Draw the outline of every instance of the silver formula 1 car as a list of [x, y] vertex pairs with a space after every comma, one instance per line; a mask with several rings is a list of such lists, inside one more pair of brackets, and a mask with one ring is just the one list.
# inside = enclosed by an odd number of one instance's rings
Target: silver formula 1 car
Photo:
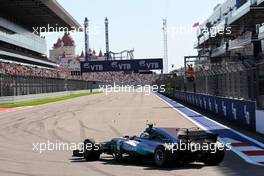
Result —
[[114, 159], [118, 160], [124, 157], [152, 159], [158, 167], [164, 167], [173, 164], [187, 164], [193, 162], [202, 162], [206, 165], [217, 165], [223, 161], [225, 152], [225, 146], [221, 143], [217, 141], [218, 135], [213, 133], [201, 130], [198, 128], [185, 129], [175, 128], [157, 128], [152, 125], [148, 125], [144, 132], [139, 136], [135, 136], [131, 137], [127, 136], [114, 138], [109, 141], [101, 143], [95, 143], [95, 141], [91, 139], [84, 140], [82, 149], [73, 151], [73, 157], [84, 157], [88, 161], [94, 161], [99, 160], [101, 154], [107, 154], [113, 156]]

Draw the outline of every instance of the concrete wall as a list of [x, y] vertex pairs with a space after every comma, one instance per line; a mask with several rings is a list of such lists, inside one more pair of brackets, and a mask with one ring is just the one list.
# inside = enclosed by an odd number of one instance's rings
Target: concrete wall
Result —
[[259, 133], [264, 134], [264, 110], [257, 110], [256, 113], [256, 131]]
[[[88, 93], [91, 91], [89, 90], [82, 90], [78, 91], [71, 91], [59, 92], [53, 93], [35, 94], [19, 96], [6, 96], [0, 97], [0, 104], [11, 104], [21, 102], [23, 102], [37, 100], [48, 98], [53, 98], [62, 96], [66, 96], [75, 94], [84, 93]], [[93, 91], [97, 91], [95, 88]]]

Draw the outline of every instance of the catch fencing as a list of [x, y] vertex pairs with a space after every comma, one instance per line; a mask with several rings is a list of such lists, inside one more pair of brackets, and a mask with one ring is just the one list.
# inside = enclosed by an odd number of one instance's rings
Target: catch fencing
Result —
[[190, 92], [209, 95], [235, 99], [245, 100], [256, 101], [258, 108], [264, 108], [264, 87], [263, 89], [264, 81], [264, 64], [261, 64], [253, 66], [249, 63], [245, 62], [239, 62], [234, 63], [229, 63], [226, 65], [222, 65], [212, 64], [211, 68], [207, 70], [199, 71], [201, 70], [195, 72], [195, 81], [190, 81], [183, 75], [169, 75], [161, 77], [161, 82], [166, 85], [174, 89], [179, 91]]

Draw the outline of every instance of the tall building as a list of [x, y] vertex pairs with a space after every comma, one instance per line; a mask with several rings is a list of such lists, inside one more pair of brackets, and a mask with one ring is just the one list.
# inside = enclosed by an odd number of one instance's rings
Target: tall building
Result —
[[[0, 59], [4, 60], [30, 64], [41, 66], [50, 67], [54, 67], [58, 65], [48, 60], [46, 51], [47, 51], [46, 41], [44, 37], [40, 36], [40, 28], [44, 29], [45, 28], [47, 32], [54, 32], [54, 29], [61, 27], [69, 29], [72, 27], [78, 28], [82, 26], [67, 12], [64, 9], [56, 0], [33, 0], [35, 1], [27, 0], [23, 1], [19, 0], [1, 0], [0, 7]], [[48, 31], [52, 29], [52, 31]]]
[[76, 57], [75, 50], [76, 47], [74, 41], [70, 35], [70, 33], [65, 32], [63, 37], [62, 38], [58, 38], [57, 42], [53, 45], [53, 47], [50, 51], [50, 55], [49, 59], [54, 62], [59, 63], [61, 58], [72, 58]]
[[[73, 56], [73, 55], [68, 53], [68, 55], [64, 53], [63, 53], [60, 55], [58, 60], [56, 60], [56, 62], [60, 67], [65, 68], [72, 71], [80, 71], [80, 62], [85, 61], [85, 56], [83, 50], [80, 55]], [[89, 53], [90, 61], [104, 61], [105, 59], [105, 57], [103, 55], [101, 50], [100, 50], [98, 55], [95, 50], [93, 50], [89, 49]]]

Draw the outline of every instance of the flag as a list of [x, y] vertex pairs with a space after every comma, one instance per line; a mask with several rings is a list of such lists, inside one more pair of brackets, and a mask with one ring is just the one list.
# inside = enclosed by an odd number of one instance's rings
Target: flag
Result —
[[194, 23], [192, 27], [194, 28], [199, 27], [199, 22], [195, 23]]

